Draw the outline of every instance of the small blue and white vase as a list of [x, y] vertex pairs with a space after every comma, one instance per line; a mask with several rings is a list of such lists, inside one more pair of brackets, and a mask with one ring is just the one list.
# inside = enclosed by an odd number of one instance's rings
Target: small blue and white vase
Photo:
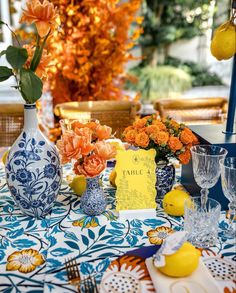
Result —
[[175, 168], [173, 165], [173, 164], [165, 162], [166, 161], [161, 161], [156, 163], [157, 168], [156, 166], [156, 185], [155, 185], [157, 193], [156, 194], [156, 200], [155, 198], [156, 203], [160, 203], [163, 199], [166, 193], [168, 193], [172, 188], [175, 181]]
[[104, 193], [99, 183], [99, 176], [95, 176], [97, 177], [87, 177], [86, 180], [87, 185], [86, 189], [81, 198], [81, 207], [82, 211], [88, 215], [93, 216], [99, 215], [106, 210], [107, 203], [105, 194]]
[[41, 132], [38, 127], [36, 108], [36, 104], [26, 104], [24, 107], [24, 127], [22, 132], [10, 149], [7, 159], [6, 166], [6, 178], [9, 189], [16, 203], [24, 214], [37, 218], [43, 218], [50, 212], [57, 197], [60, 188], [62, 177], [62, 172], [60, 164], [59, 155], [55, 146], [47, 140]]

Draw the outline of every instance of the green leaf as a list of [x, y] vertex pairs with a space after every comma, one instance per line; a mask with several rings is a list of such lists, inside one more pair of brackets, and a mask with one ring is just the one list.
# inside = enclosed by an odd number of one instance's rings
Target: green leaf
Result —
[[12, 46], [9, 46], [6, 51], [6, 58], [7, 60], [14, 69], [18, 69], [22, 68], [22, 67], [25, 63], [28, 57], [28, 54], [26, 49], [25, 48], [21, 48]]
[[0, 25], [5, 25], [5, 21], [4, 23], [1, 19], [0, 21]]
[[6, 54], [6, 50], [4, 50], [0, 52], [0, 57]]
[[40, 98], [42, 94], [42, 90], [43, 84], [41, 80], [34, 72], [29, 69], [23, 69], [23, 67], [20, 71], [20, 91], [24, 99], [29, 103], [34, 103]]
[[5, 66], [0, 66], [0, 82], [3, 81], [7, 80], [9, 77], [13, 75], [12, 69], [9, 68]]

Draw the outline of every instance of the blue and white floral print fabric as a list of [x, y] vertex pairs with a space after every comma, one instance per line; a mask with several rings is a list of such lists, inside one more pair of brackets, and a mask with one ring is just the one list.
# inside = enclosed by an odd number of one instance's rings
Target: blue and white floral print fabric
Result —
[[[118, 220], [114, 209], [115, 201], [114, 197], [115, 191], [108, 182], [108, 169], [103, 177], [103, 181], [109, 204], [108, 208], [102, 215], [93, 217], [82, 214], [79, 197], [72, 192], [66, 184], [62, 185], [60, 193], [50, 216], [44, 220], [38, 220], [22, 215], [20, 211], [15, 205], [13, 200], [5, 183], [3, 168], [0, 168], [0, 292], [28, 292], [32, 293], [41, 292], [53, 292], [57, 293], [64, 292], [76, 292], [76, 288], [68, 284], [64, 263], [66, 258], [75, 257], [80, 264], [81, 273], [85, 275], [96, 272], [96, 278], [101, 279], [103, 273], [114, 258], [134, 249], [154, 243], [159, 244], [167, 235], [175, 230], [180, 230], [184, 220], [180, 217], [172, 218], [168, 217], [160, 208], [157, 213], [157, 217], [152, 219], [137, 219], [122, 221]], [[220, 238], [215, 248], [201, 252], [207, 260], [210, 270], [215, 268], [211, 261], [217, 256], [218, 264], [223, 265], [222, 260], [230, 266], [235, 256], [235, 247], [233, 241], [225, 240]], [[228, 279], [220, 280], [215, 270], [216, 279], [222, 284], [222, 292], [225, 287], [232, 290], [233, 282]], [[221, 226], [227, 225], [225, 221], [225, 214], [222, 214]], [[65, 170], [65, 176], [69, 170]]]

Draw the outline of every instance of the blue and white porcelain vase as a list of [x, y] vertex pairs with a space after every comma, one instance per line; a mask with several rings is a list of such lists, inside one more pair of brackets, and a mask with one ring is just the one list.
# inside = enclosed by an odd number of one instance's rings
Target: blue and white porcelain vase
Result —
[[24, 107], [24, 127], [22, 132], [10, 149], [7, 159], [6, 166], [6, 178], [9, 189], [16, 203], [24, 214], [37, 218], [43, 218], [50, 212], [57, 197], [60, 188], [62, 177], [62, 172], [60, 164], [59, 157], [56, 147], [46, 139], [39, 129], [35, 104], [26, 104]]
[[158, 161], [156, 165], [156, 185], [155, 185], [157, 193], [156, 194], [156, 203], [160, 203], [163, 199], [165, 194], [169, 192], [172, 188], [175, 180], [175, 168], [172, 163], [168, 163], [165, 161]]
[[92, 216], [99, 215], [103, 212], [105, 211], [107, 204], [106, 197], [99, 183], [99, 176], [95, 176], [97, 177], [88, 177], [86, 178], [86, 182], [87, 184], [86, 189], [81, 198], [81, 209], [88, 215]]

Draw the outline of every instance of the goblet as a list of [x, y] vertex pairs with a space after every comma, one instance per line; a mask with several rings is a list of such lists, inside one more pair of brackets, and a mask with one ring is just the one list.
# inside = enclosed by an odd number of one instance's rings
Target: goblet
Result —
[[227, 150], [221, 147], [210, 145], [195, 145], [197, 146], [192, 146], [190, 150], [191, 150], [193, 167], [194, 178], [196, 182], [201, 188], [201, 203], [202, 209], [206, 210], [206, 205], [208, 198], [209, 191], [208, 189], [213, 187], [217, 182], [220, 176], [220, 168], [219, 161], [225, 158], [228, 152]]
[[236, 233], [236, 232], [233, 227], [233, 221], [236, 214], [236, 157], [229, 157], [224, 159], [220, 160], [221, 174], [221, 180], [223, 192], [225, 196], [229, 201], [229, 226], [227, 230], [223, 231], [223, 236], [226, 238], [234, 238]]

